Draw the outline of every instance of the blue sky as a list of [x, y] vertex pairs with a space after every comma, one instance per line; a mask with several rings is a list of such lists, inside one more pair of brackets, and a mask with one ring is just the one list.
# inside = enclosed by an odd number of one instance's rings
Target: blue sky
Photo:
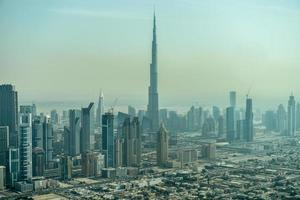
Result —
[[251, 94], [256, 101], [266, 105], [270, 101], [285, 102], [291, 91], [298, 97], [300, 86], [299, 81], [300, 67], [299, 55], [300, 49], [300, 1], [294, 0], [172, 0], [157, 1], [119, 0], [110, 1], [88, 0], [28, 0], [24, 1], [12, 0], [0, 0], [0, 81], [15, 84], [22, 99], [29, 101], [58, 100], [83, 100], [95, 98], [102, 87], [108, 99], [116, 97], [139, 104], [146, 104], [149, 73], [153, 4], [156, 8], [158, 32], [159, 89], [161, 105], [187, 104], [195, 102], [206, 103], [227, 103], [228, 90], [237, 90], [241, 101], [251, 86]]

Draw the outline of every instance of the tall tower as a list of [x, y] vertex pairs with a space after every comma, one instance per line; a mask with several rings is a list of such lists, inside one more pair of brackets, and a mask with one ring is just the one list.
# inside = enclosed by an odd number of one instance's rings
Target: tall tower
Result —
[[289, 97], [288, 106], [288, 116], [287, 120], [288, 126], [287, 125], [288, 130], [287, 135], [290, 136], [295, 136], [296, 123], [295, 106], [295, 99], [293, 95], [293, 94]]
[[157, 131], [159, 127], [159, 112], [157, 84], [157, 52], [156, 33], [156, 21], [155, 14], [154, 12], [153, 25], [153, 31], [152, 50], [152, 61], [150, 65], [150, 85], [148, 89], [149, 90], [148, 101], [148, 117], [150, 118], [151, 122], [151, 131]]
[[12, 85], [0, 85], [0, 126], [8, 126], [9, 128], [9, 145], [12, 147], [18, 147], [18, 126], [19, 122], [18, 117], [18, 96], [14, 86]]
[[91, 150], [91, 140], [90, 138], [93, 133], [93, 129], [94, 125], [92, 121], [92, 108], [94, 105], [94, 103], [92, 101], [87, 108], [82, 108], [82, 112], [81, 125], [82, 127], [80, 141], [80, 149], [81, 153]]
[[254, 138], [253, 120], [253, 118], [252, 103], [252, 99], [247, 97], [246, 101], [246, 105], [245, 122], [245, 132], [244, 139], [248, 142], [252, 142]]
[[104, 113], [104, 96], [102, 91], [101, 90], [98, 102], [98, 107], [96, 113], [96, 127], [102, 127], [102, 116]]
[[168, 133], [163, 124], [162, 123], [157, 133], [157, 151], [156, 149], [157, 155], [157, 165], [162, 166], [164, 166], [168, 160], [168, 139], [169, 141]]
[[104, 154], [105, 158], [105, 168], [114, 167], [114, 149], [115, 151], [114, 142], [114, 127], [113, 123], [114, 119], [114, 115], [111, 113], [105, 113], [102, 118], [102, 150]]

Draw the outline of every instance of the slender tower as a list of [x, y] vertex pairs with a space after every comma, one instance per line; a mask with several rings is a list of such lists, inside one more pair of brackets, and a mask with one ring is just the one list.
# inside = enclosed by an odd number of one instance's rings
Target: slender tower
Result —
[[148, 117], [150, 118], [151, 122], [151, 131], [157, 131], [159, 127], [159, 117], [158, 100], [157, 81], [157, 52], [156, 33], [156, 21], [155, 14], [154, 12], [153, 25], [153, 31], [152, 50], [152, 61], [150, 65], [150, 84], [149, 88], [148, 105]]

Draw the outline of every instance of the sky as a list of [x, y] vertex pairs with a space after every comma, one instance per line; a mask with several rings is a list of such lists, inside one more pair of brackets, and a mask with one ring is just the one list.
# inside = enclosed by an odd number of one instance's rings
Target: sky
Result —
[[228, 91], [236, 89], [239, 104], [244, 104], [245, 97], [249, 90], [255, 105], [276, 105], [280, 103], [286, 104], [291, 91], [300, 102], [300, 86], [299, 82], [300, 68], [300, 0], [164, 0], [158, 1], [142, 0], [49, 0], [0, 0], [0, 83], [10, 83], [15, 85], [19, 93], [19, 101], [83, 101], [96, 99], [102, 89], [108, 102], [118, 97], [120, 104], [147, 105], [151, 51], [153, 12], [155, 6], [157, 21], [158, 59], [158, 85], [160, 105], [165, 106], [171, 105], [212, 104], [229, 105]]

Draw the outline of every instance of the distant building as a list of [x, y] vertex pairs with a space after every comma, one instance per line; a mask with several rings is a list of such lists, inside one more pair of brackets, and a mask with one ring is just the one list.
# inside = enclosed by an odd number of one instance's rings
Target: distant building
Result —
[[104, 96], [102, 91], [101, 90], [99, 97], [98, 103], [98, 107], [96, 113], [96, 127], [97, 127], [101, 128], [102, 126], [102, 116], [104, 113]]
[[253, 141], [254, 137], [253, 119], [252, 103], [252, 99], [247, 97], [246, 102], [246, 106], [245, 123], [244, 140], [248, 142], [249, 142]]
[[286, 135], [285, 134], [287, 130], [287, 114], [283, 105], [281, 103], [278, 107], [277, 112], [277, 118], [278, 130], [282, 135]]
[[141, 134], [139, 121], [137, 117], [134, 117], [131, 123], [129, 118], [125, 120], [122, 129], [122, 135], [124, 140], [123, 155], [124, 166], [129, 167], [136, 167], [140, 165], [141, 159]]
[[0, 166], [4, 166], [8, 168], [8, 159], [9, 143], [9, 127], [7, 126], [0, 126]]
[[43, 143], [45, 154], [45, 159], [47, 168], [50, 168], [53, 163], [53, 128], [49, 117], [45, 117], [44, 119], [43, 126]]
[[28, 181], [32, 179], [32, 129], [31, 114], [20, 113], [20, 137], [19, 135], [20, 140], [19, 145], [20, 143], [20, 180], [23, 181]]
[[168, 133], [164, 126], [164, 124], [161, 124], [159, 131], [157, 133], [157, 165], [160, 166], [165, 166], [168, 160], [168, 139], [169, 141]]
[[131, 118], [136, 117], [136, 109], [132, 106], [129, 105], [128, 108], [128, 114]]
[[61, 175], [61, 179], [64, 180], [68, 180], [72, 178], [72, 166], [73, 168], [72, 160], [71, 156], [65, 155], [63, 155], [60, 160]]
[[226, 108], [226, 123], [227, 141], [231, 143], [232, 142], [235, 140], [236, 136], [236, 127], [235, 114], [235, 110], [233, 106]]
[[64, 151], [66, 155], [75, 156], [80, 154], [80, 112], [75, 110], [71, 110], [73, 109], [69, 110], [69, 127], [64, 127]]
[[92, 118], [93, 115], [92, 112], [91, 112], [94, 105], [94, 103], [90, 103], [88, 107], [86, 108], [82, 108], [82, 120], [81, 124], [82, 126], [80, 140], [80, 152], [83, 153], [91, 150], [91, 135], [94, 134], [94, 126]]
[[6, 167], [4, 166], [0, 166], [0, 191], [5, 189], [6, 181]]
[[9, 143], [11, 147], [18, 147], [18, 126], [19, 122], [18, 113], [18, 97], [17, 92], [14, 87], [15, 86], [9, 85], [0, 85], [0, 126], [8, 126], [9, 128]]
[[82, 172], [83, 176], [88, 177], [93, 177], [101, 175], [101, 169], [105, 166], [100, 163], [103, 161], [102, 156], [100, 153], [101, 152], [95, 152], [89, 151], [91, 152], [84, 152], [82, 155]]
[[20, 157], [19, 148], [9, 148], [9, 166], [8, 173], [7, 182], [10, 187], [14, 187], [16, 182], [19, 180], [20, 172]]
[[105, 168], [114, 167], [114, 150], [115, 152], [114, 143], [114, 116], [113, 114], [108, 112], [109, 113], [105, 113], [102, 118], [102, 150], [105, 156]]
[[181, 165], [190, 163], [194, 162], [198, 160], [198, 154], [196, 150], [194, 149], [183, 149], [185, 150], [181, 150], [178, 152], [178, 156], [180, 163], [181, 161]]
[[297, 131], [300, 130], [300, 103], [297, 103], [296, 108], [296, 129]]
[[43, 123], [41, 117], [37, 117], [39, 118], [35, 118], [32, 123], [32, 144], [33, 148], [38, 147], [44, 149], [44, 144], [43, 140], [44, 138], [43, 133], [44, 135], [43, 130], [44, 132], [43, 127]]
[[230, 91], [229, 96], [230, 100], [229, 98], [230, 102], [230, 106], [232, 107], [236, 107], [236, 91]]
[[33, 176], [42, 176], [44, 175], [45, 167], [45, 161], [44, 150], [42, 148], [36, 147], [32, 150], [32, 170]]
[[196, 111], [194, 106], [192, 106], [188, 112], [187, 115], [187, 125], [188, 131], [195, 131], [197, 129], [196, 126]]
[[215, 143], [209, 143], [202, 146], [202, 157], [206, 159], [213, 160], [216, 158], [216, 147]]
[[296, 124], [295, 101], [294, 97], [292, 94], [289, 98], [288, 105], [288, 109], [287, 126], [287, 135], [290, 136], [295, 136]]
[[59, 116], [56, 110], [52, 110], [50, 114], [51, 124], [55, 125], [59, 123]]
[[237, 120], [236, 136], [236, 139], [241, 141], [242, 140], [246, 139], [244, 138], [245, 126], [245, 120]]
[[217, 121], [218, 123], [218, 137], [223, 137], [224, 133], [224, 117], [222, 116], [220, 116]]

